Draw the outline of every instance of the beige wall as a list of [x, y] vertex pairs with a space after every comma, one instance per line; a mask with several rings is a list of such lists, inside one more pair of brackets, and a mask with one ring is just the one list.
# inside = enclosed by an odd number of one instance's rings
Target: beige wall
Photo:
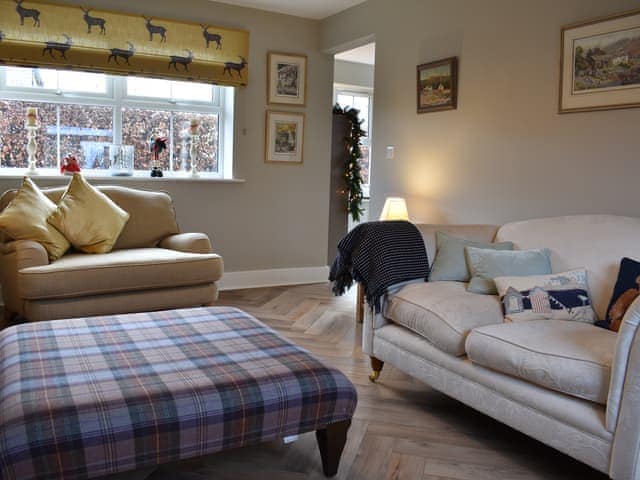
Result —
[[[235, 176], [246, 179], [245, 184], [142, 182], [137, 186], [167, 190], [174, 195], [180, 226], [186, 231], [204, 231], [213, 238], [215, 249], [224, 256], [226, 271], [239, 271], [326, 265], [328, 204], [329, 186], [329, 170], [333, 59], [319, 50], [320, 22], [214, 3], [204, 0], [148, 0], [133, 2], [122, 0], [84, 0], [76, 3], [131, 12], [249, 29], [251, 34], [250, 65], [251, 69], [249, 87], [237, 90], [236, 105], [236, 120]], [[268, 49], [308, 54], [308, 90], [304, 163], [301, 167], [264, 164], [264, 127], [266, 104], [266, 58]], [[17, 186], [20, 179], [0, 179], [0, 191]], [[61, 181], [38, 181], [42, 184], [60, 184]]]
[[[639, 139], [640, 109], [561, 115], [557, 113], [560, 29], [565, 24], [640, 7], [637, 0], [372, 0], [323, 21], [322, 48], [333, 51], [360, 38], [375, 36], [376, 49], [372, 202], [372, 217], [378, 216], [387, 195], [406, 195], [413, 219], [434, 222], [503, 222], [515, 219], [578, 213], [607, 213], [640, 216], [640, 207], [636, 194], [640, 168]], [[454, 55], [460, 58], [459, 108], [455, 111], [416, 115], [415, 68], [418, 64]], [[396, 145], [396, 159], [384, 160], [384, 145]]]
[[334, 83], [367, 88], [373, 88], [374, 84], [374, 66], [360, 63], [336, 60], [334, 66]]

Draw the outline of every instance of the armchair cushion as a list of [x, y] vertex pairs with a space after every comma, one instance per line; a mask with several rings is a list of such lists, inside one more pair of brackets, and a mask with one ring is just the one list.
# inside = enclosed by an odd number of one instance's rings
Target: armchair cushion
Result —
[[213, 283], [221, 277], [223, 269], [222, 257], [214, 254], [197, 254], [180, 252], [161, 248], [145, 248], [141, 249], [116, 250], [106, 254], [94, 255], [75, 253], [66, 255], [59, 260], [48, 265], [22, 269], [18, 273], [18, 281], [21, 286], [20, 291], [22, 298], [29, 300], [78, 297], [102, 294], [187, 286]]
[[69, 249], [70, 244], [64, 236], [53, 226], [47, 223], [47, 219], [56, 209], [56, 205], [44, 195], [42, 191], [26, 176], [22, 186], [10, 203], [0, 214], [0, 228], [13, 240], [31, 240], [40, 243], [47, 250], [49, 259], [54, 260], [62, 256]]
[[205, 233], [183, 233], [181, 234], [170, 235], [161, 241], [159, 246], [162, 248], [184, 252], [205, 254], [214, 252], [209, 238]]
[[602, 404], [606, 404], [609, 387], [612, 362], [616, 341], [615, 333], [585, 323], [561, 320], [535, 320], [526, 322], [486, 326], [475, 329], [469, 334], [466, 343], [467, 356], [475, 363], [556, 391]]

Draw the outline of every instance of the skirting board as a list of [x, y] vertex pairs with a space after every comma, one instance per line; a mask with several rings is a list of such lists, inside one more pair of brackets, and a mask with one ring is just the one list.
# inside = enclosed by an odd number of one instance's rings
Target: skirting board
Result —
[[325, 266], [311, 267], [278, 269], [231, 272], [225, 272], [219, 283], [220, 290], [229, 290], [249, 288], [302, 284], [323, 283], [328, 281], [329, 271], [329, 267]]

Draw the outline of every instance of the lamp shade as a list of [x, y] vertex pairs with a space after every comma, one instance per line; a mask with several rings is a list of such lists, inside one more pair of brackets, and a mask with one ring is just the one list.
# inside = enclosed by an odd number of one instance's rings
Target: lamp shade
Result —
[[398, 197], [388, 197], [385, 202], [382, 212], [379, 219], [382, 221], [387, 220], [409, 220], [408, 212], [405, 199]]

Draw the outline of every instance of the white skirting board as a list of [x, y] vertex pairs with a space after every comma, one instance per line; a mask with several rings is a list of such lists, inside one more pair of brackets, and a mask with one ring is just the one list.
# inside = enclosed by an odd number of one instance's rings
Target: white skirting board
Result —
[[329, 274], [329, 266], [320, 266], [318, 267], [309, 267], [277, 269], [233, 272], [225, 272], [219, 283], [220, 290], [228, 290], [288, 285], [320, 283], [327, 282]]

